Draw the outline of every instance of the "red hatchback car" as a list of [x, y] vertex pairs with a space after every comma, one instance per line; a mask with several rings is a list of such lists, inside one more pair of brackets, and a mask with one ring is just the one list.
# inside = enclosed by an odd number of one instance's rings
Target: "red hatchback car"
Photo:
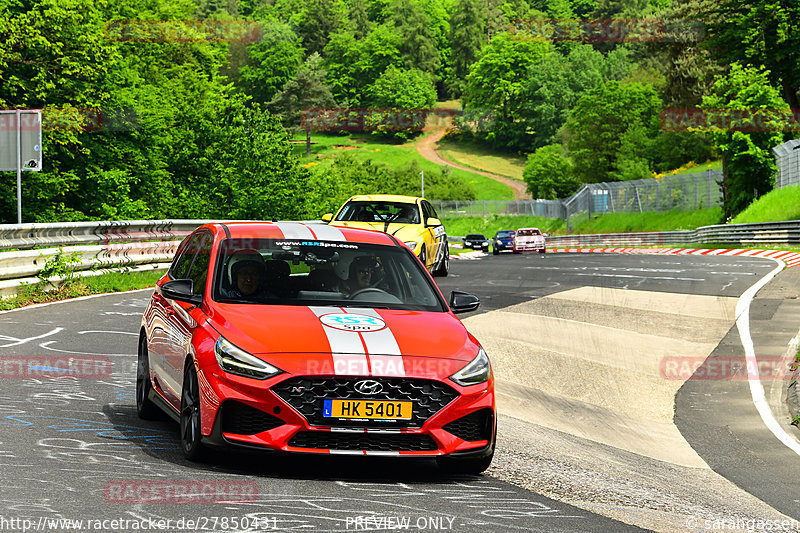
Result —
[[204, 224], [183, 241], [167, 274], [159, 280], [141, 322], [136, 391], [138, 415], [149, 419], [161, 409], [180, 423], [180, 441], [185, 456], [197, 460], [206, 447], [233, 445], [276, 451], [327, 454], [386, 455], [436, 458], [441, 467], [451, 471], [477, 473], [487, 469], [493, 457], [496, 432], [494, 381], [488, 356], [454, 313], [476, 310], [480, 302], [474, 295], [454, 290], [447, 304], [427, 270], [404, 244], [386, 233], [313, 224], [256, 222]]

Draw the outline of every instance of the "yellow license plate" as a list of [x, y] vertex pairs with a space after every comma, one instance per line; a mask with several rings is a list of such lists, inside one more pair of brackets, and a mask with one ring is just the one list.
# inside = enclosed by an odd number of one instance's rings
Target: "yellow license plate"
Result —
[[338, 400], [324, 399], [323, 413], [325, 417], [361, 419], [395, 419], [408, 420], [412, 418], [413, 402], [407, 401], [363, 400]]

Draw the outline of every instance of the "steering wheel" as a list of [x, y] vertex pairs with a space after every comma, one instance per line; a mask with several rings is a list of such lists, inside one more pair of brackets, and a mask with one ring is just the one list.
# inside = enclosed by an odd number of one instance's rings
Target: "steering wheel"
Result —
[[349, 299], [354, 299], [358, 296], [364, 294], [373, 294], [390, 295], [385, 291], [376, 287], [365, 287], [367, 288], [360, 289], [350, 294]]

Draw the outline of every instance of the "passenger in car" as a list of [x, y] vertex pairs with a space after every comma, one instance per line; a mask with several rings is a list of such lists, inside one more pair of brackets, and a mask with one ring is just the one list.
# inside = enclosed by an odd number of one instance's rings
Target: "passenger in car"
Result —
[[369, 287], [373, 286], [376, 280], [374, 279], [376, 271], [379, 266], [375, 258], [368, 256], [360, 256], [353, 259], [349, 267], [349, 274], [348, 279], [344, 284], [344, 293], [351, 294]]

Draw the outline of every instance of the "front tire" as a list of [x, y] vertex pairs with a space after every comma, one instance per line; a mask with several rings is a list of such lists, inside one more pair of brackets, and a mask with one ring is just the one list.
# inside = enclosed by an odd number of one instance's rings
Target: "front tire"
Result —
[[450, 261], [449, 252], [449, 248], [445, 248], [444, 255], [438, 267], [434, 270], [433, 274], [434, 276], [445, 277], [449, 274], [449, 267]]
[[181, 447], [185, 457], [193, 462], [201, 459], [204, 453], [201, 430], [201, 414], [199, 384], [193, 362], [189, 359], [185, 369], [183, 386], [181, 394], [180, 429], [180, 437]]
[[158, 407], [154, 404], [150, 398], [152, 387], [150, 379], [149, 362], [146, 337], [143, 334], [140, 338], [137, 362], [136, 389], [136, 407], [139, 418], [146, 420], [152, 420], [156, 418], [158, 414]]

